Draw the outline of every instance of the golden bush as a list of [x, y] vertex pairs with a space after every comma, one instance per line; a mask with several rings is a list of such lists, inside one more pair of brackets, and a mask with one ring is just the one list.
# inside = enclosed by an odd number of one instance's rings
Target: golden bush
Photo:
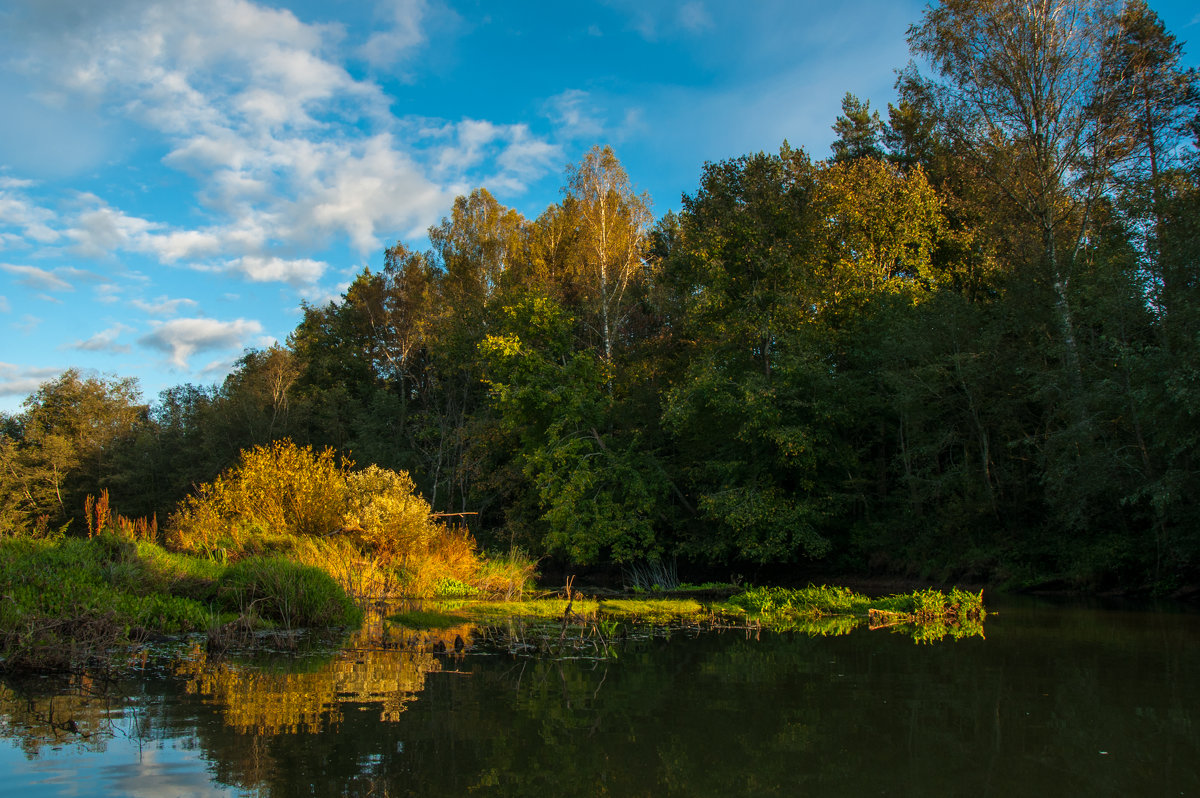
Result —
[[184, 549], [211, 551], [217, 547], [239, 553], [253, 534], [312, 536], [334, 534], [341, 528], [348, 500], [347, 476], [353, 463], [337, 456], [330, 448], [316, 453], [309, 447], [299, 447], [289, 441], [277, 441], [271, 444], [243, 451], [238, 464], [185, 499], [171, 519], [172, 542]]
[[360, 541], [384, 559], [402, 558], [411, 553], [428, 551], [442, 530], [432, 520], [432, 510], [429, 504], [416, 493], [415, 485], [407, 473], [388, 470], [372, 465], [365, 469], [347, 474], [348, 500], [342, 523], [343, 529], [358, 536]]
[[[450, 586], [467, 586], [474, 592], [493, 592], [502, 572], [485, 568], [472, 536], [435, 522], [430, 505], [420, 496], [410, 475], [373, 466], [353, 472], [351, 463], [328, 449], [319, 452], [284, 441], [244, 451], [237, 465], [184, 500], [170, 520], [169, 542], [175, 547], [223, 560], [250, 555], [278, 555], [322, 568], [352, 594], [360, 597], [392, 594], [431, 595]], [[513, 582], [523, 583], [533, 571], [530, 566], [512, 571], [510, 585], [499, 592], [511, 592]], [[477, 588], [472, 584], [486, 574], [489, 585]]]

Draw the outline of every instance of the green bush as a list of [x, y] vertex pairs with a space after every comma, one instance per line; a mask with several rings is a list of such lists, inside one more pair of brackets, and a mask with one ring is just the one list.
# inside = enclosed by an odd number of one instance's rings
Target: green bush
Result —
[[277, 622], [288, 628], [327, 626], [352, 626], [361, 622], [361, 611], [334, 578], [316, 566], [304, 565], [279, 557], [250, 557], [229, 566], [219, 580], [220, 593], [227, 608]]

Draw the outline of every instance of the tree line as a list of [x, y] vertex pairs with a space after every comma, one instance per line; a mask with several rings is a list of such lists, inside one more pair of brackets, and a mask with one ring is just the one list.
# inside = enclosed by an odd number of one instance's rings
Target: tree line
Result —
[[82, 514], [85, 497], [106, 488], [125, 514], [167, 516], [193, 485], [212, 480], [245, 449], [280, 439], [340, 451], [359, 463], [407, 472], [437, 512], [459, 514], [486, 546], [518, 546], [578, 563], [625, 563], [677, 555], [696, 562], [822, 563], [831, 568], [902, 571], [1026, 584], [1059, 580], [1087, 587], [1169, 588], [1197, 579], [1200, 415], [1200, 100], [1195, 72], [1182, 66], [1182, 47], [1145, 3], [1080, 0], [944, 0], [908, 30], [914, 63], [898, 72], [897, 98], [884, 115], [847, 93], [829, 159], [789, 146], [704, 165], [696, 192], [658, 220], [609, 147], [597, 147], [567, 170], [561, 201], [528, 220], [481, 188], [455, 200], [449, 216], [430, 229], [427, 253], [394, 244], [333, 303], [309, 306], [284, 345], [246, 352], [222, 385], [177, 385], [145, 404], [132, 380], [66, 373], [29, 396], [22, 412], [0, 418], [0, 526], [9, 533], [55, 528]]

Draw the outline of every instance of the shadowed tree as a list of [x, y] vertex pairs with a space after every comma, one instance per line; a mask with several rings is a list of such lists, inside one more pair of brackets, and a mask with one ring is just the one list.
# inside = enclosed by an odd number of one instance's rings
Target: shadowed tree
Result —
[[1077, 394], [1080, 389], [1080, 362], [1071, 307], [1070, 282], [1093, 219], [1093, 210], [1106, 183], [1108, 148], [1096, 138], [1102, 132], [1090, 110], [1101, 82], [1103, 43], [1114, 25], [1111, 3], [1087, 0], [949, 0], [927, 10], [922, 23], [909, 28], [909, 42], [914, 52], [929, 59], [943, 81], [931, 87], [941, 105], [947, 129], [961, 151], [1032, 226], [1041, 245], [1036, 257], [1052, 288], [1067, 375]]

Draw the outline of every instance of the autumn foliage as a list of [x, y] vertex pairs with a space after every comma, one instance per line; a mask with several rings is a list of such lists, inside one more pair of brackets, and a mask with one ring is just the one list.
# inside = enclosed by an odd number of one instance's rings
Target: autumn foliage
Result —
[[351, 462], [328, 449], [317, 451], [285, 440], [243, 451], [238, 464], [185, 499], [169, 522], [168, 543], [173, 548], [230, 561], [250, 555], [280, 554], [325, 569], [355, 595], [377, 595], [389, 593], [432, 595], [445, 583], [472, 585], [481, 574], [492, 574], [495, 568], [486, 568], [472, 538], [435, 521], [430, 505], [418, 495], [409, 474], [372, 466], [356, 472]]

